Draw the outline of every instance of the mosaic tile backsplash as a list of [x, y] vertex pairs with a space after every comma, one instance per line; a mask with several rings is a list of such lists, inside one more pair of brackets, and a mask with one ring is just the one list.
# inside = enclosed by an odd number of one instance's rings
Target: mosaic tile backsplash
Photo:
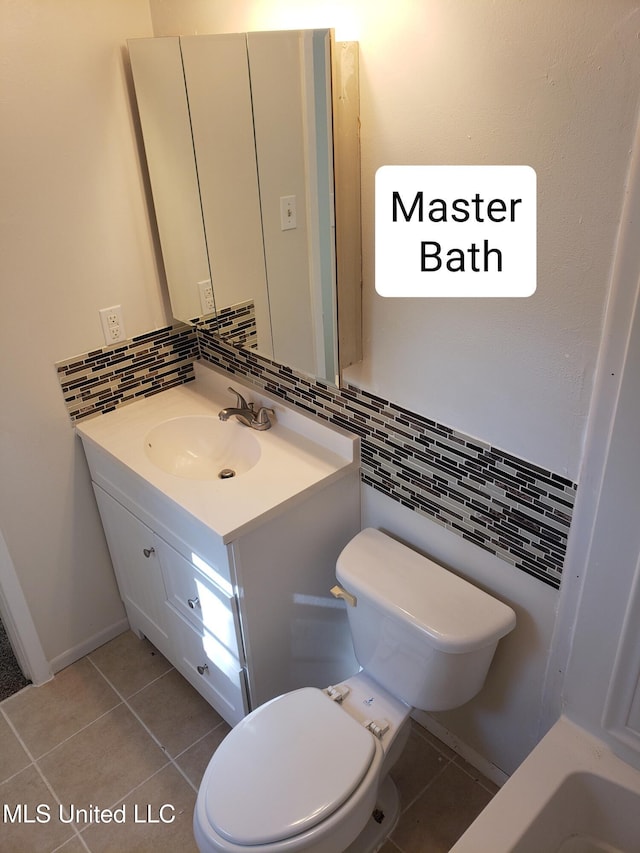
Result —
[[182, 384], [194, 378], [193, 362], [198, 356], [198, 341], [193, 327], [180, 324], [144, 334], [118, 344], [96, 350], [55, 364], [69, 414], [73, 421], [98, 413], [104, 413], [140, 397], [150, 396], [175, 385]]
[[253, 351], [234, 348], [207, 329], [181, 326], [139, 336], [125, 346], [105, 348], [56, 365], [72, 420], [110, 410], [140, 396], [146, 396], [193, 378], [193, 360], [198, 357], [232, 374], [242, 376], [274, 396], [361, 436], [361, 481], [412, 510], [427, 517], [528, 574], [553, 587], [559, 588], [576, 490], [575, 483], [354, 386], [337, 389], [269, 361]]
[[[218, 312], [214, 321], [218, 333], [226, 342], [235, 346], [242, 346], [254, 349], [257, 347], [257, 326], [254, 300], [250, 300], [245, 302], [236, 304], [223, 309]], [[204, 329], [212, 327], [205, 324]]]

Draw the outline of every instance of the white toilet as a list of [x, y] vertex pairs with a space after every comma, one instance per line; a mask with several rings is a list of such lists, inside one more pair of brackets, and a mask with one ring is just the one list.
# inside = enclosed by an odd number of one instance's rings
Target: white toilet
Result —
[[362, 668], [358, 674], [328, 689], [302, 688], [269, 701], [249, 714], [230, 732], [214, 754], [203, 777], [194, 813], [194, 834], [201, 853], [292, 853], [302, 850], [318, 853], [371, 853], [379, 848], [397, 820], [398, 798], [388, 773], [403, 749], [409, 733], [409, 715], [413, 707], [433, 711], [457, 707], [472, 698], [481, 689], [499, 639], [516, 626], [513, 609], [376, 529], [365, 529], [342, 550], [337, 562], [338, 586], [331, 592], [345, 598], [356, 656]]

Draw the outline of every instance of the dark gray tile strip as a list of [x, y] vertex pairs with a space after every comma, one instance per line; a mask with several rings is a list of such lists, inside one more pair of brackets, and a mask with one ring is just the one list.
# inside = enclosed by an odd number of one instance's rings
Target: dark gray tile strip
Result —
[[362, 481], [412, 510], [427, 517], [553, 588], [559, 588], [576, 488], [569, 479], [529, 463], [488, 444], [465, 435], [354, 386], [337, 389], [269, 361], [256, 353], [231, 348], [205, 328], [199, 331], [200, 357], [232, 374], [246, 377], [269, 393], [319, 417], [358, 434], [362, 440]]

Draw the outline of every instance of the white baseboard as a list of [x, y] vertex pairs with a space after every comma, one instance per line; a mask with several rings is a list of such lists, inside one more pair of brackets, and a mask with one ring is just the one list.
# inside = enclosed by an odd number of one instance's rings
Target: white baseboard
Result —
[[468, 745], [460, 741], [460, 739], [425, 712], [420, 710], [414, 710], [411, 716], [416, 722], [449, 747], [483, 775], [495, 784], [501, 787], [509, 777], [506, 773], [489, 761]]
[[50, 665], [53, 672], [56, 673], [95, 650], [95, 649], [129, 629], [129, 624], [128, 619], [124, 618], [111, 625], [77, 645], [67, 650], [50, 661]]

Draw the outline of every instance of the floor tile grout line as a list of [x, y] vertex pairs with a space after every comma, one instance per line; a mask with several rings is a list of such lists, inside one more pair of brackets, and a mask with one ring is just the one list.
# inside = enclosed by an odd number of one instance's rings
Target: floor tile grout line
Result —
[[433, 784], [453, 762], [453, 759], [448, 759], [438, 770], [433, 776], [420, 790], [404, 807], [401, 804], [400, 814], [404, 814], [408, 809], [412, 807], [415, 803]]
[[[29, 766], [33, 766], [39, 776], [53, 798], [57, 803], [59, 808], [64, 809], [66, 814], [66, 809], [58, 795], [42, 769], [19, 733], [15, 726], [2, 708], [1, 712], [14, 735], [29, 758], [31, 763], [24, 768], [19, 772], [24, 772]], [[73, 831], [73, 837], [80, 838], [81, 845], [90, 853], [89, 849], [85, 843], [80, 837], [80, 833], [74, 823], [72, 823], [69, 825]], [[68, 843], [71, 837], [65, 840], [64, 844]], [[19, 774], [14, 774], [13, 778]]]
[[[76, 836], [80, 843], [82, 847], [87, 853], [91, 853], [90, 849], [83, 838], [81, 831], [76, 831]], [[69, 839], [66, 841], [51, 850], [50, 853], [58, 853], [58, 851], [63, 851], [71, 839]]]
[[108, 715], [121, 705], [122, 701], [120, 700], [111, 707], [101, 713], [90, 722], [83, 725], [71, 734], [66, 737], [54, 746], [47, 750], [43, 753], [34, 758], [34, 762], [40, 761], [54, 752], [63, 745], [78, 735], [83, 732]]
[[[168, 759], [165, 764], [152, 773], [142, 781], [135, 785], [126, 793], [115, 801], [110, 806], [106, 807], [113, 812], [116, 808], [121, 804], [130, 796], [136, 792], [140, 788], [168, 768], [173, 763]], [[90, 823], [80, 831], [80, 834], [91, 828]]]
[[427, 783], [405, 806], [401, 806], [401, 815], [410, 809], [421, 796], [439, 779], [446, 769], [452, 766], [464, 773], [473, 783], [481, 787], [483, 791], [492, 797], [496, 794], [492, 792], [462, 766], [456, 762], [457, 754], [452, 757], [448, 757], [440, 753], [446, 762], [440, 767], [438, 771]]
[[[180, 774], [194, 791], [198, 792], [198, 789], [191, 781], [186, 774], [169, 753], [166, 748], [153, 733], [145, 723], [140, 716], [115, 686], [99, 668], [94, 661], [89, 659], [91, 664], [107, 683], [116, 693], [120, 697], [122, 702], [127, 708], [151, 739], [156, 743], [168, 760]], [[154, 682], [160, 679], [153, 679]], [[168, 673], [164, 673], [162, 677]]]
[[[483, 778], [477, 778], [475, 774], [469, 771], [460, 761], [470, 764], [462, 755], [445, 744], [443, 749], [438, 745], [437, 738], [426, 729], [424, 735], [421, 730], [423, 728], [420, 723], [416, 722], [413, 731], [435, 750], [446, 760], [465, 772], [471, 779], [493, 797], [497, 792], [488, 787], [484, 780], [493, 785], [497, 784], [485, 776], [481, 771], [474, 767], [475, 773]], [[450, 751], [454, 755], [449, 755]], [[430, 737], [425, 736], [430, 734]]]
[[[456, 759], [459, 759], [466, 764], [468, 763], [461, 755], [457, 754], [452, 761], [458, 769], [462, 770], [475, 784], [477, 784], [492, 797], [496, 795], [497, 791], [489, 789], [483, 780], [487, 777], [474, 767], [475, 773], [473, 773]], [[490, 779], [486, 781], [493, 784]], [[479, 774], [482, 778], [478, 778]]]
[[13, 779], [25, 770], [31, 765], [35, 763], [30, 752], [26, 747], [22, 739], [9, 718], [4, 711], [0, 703], [0, 716], [2, 716], [16, 738], [18, 742], [27, 755], [28, 763], [17, 771], [1, 781], [0, 784], [5, 784]]
[[214, 726], [206, 732], [200, 737], [196, 739], [193, 743], [186, 747], [174, 757], [176, 760], [181, 757], [187, 752], [195, 746], [201, 742], [226, 722], [221, 718], [221, 721]]
[[[450, 757], [446, 756], [434, 747], [445, 760], [445, 762], [439, 770], [421, 790], [407, 805], [401, 808], [400, 815], [404, 814], [433, 786], [437, 784], [439, 780], [446, 770], [452, 766], [456, 769], [460, 771], [471, 780], [473, 784], [479, 786], [492, 798], [496, 793], [490, 791], [476, 778], [455, 760], [460, 757], [457, 753]], [[391, 837], [394, 831], [386, 837], [385, 841], [390, 842], [399, 853], [405, 853], [404, 849]]]
[[11, 720], [6, 714], [3, 709], [0, 708], [0, 712], [16, 738], [25, 752], [29, 758], [31, 763], [35, 763], [35, 760], [31, 752], [17, 730], [15, 726]]
[[495, 790], [490, 789], [487, 785], [485, 785], [483, 781], [474, 779], [474, 781], [478, 784], [493, 798], [498, 792]]
[[420, 723], [411, 717], [412, 732], [418, 736], [440, 755], [447, 760], [455, 760], [459, 755], [456, 751], [441, 741]]
[[127, 698], [118, 690], [115, 687], [105, 674], [98, 664], [92, 658], [91, 653], [86, 656], [89, 661], [105, 680], [123, 700], [127, 699], [131, 699], [165, 676], [170, 672], [175, 670], [175, 667], [169, 664], [168, 668], [162, 673], [151, 680], [146, 684], [132, 693]]
[[25, 766], [21, 768], [10, 776], [0, 782], [0, 785], [3, 785], [12, 782], [21, 774], [30, 767], [35, 765], [36, 761], [29, 761]]
[[[147, 688], [161, 679], [173, 671], [179, 672], [172, 665], [163, 673], [150, 681], [145, 685], [137, 690], [126, 698], [112, 683], [96, 662], [91, 658], [91, 654], [87, 656], [90, 660], [90, 662], [98, 671], [107, 683], [116, 693], [129, 708], [128, 700], [130, 700], [137, 696]], [[221, 717], [218, 723], [182, 750], [175, 756], [167, 756], [171, 761], [176, 760], [226, 722]], [[137, 719], [138, 715], [131, 709]], [[154, 735], [151, 736], [159, 743]], [[145, 724], [140, 721], [142, 725], [146, 728]]]

